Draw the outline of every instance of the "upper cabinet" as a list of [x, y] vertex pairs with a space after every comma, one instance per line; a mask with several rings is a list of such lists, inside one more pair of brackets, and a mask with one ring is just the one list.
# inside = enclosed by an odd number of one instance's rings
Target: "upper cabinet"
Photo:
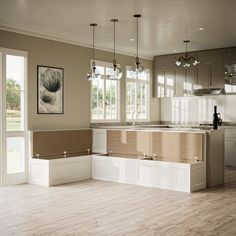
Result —
[[236, 64], [236, 47], [231, 47], [233, 48], [227, 48], [223, 49], [223, 61], [224, 65]]
[[168, 55], [156, 56], [154, 59], [154, 68], [155, 70], [162, 69], [173, 68], [173, 66], [175, 62], [176, 55], [174, 54], [170, 54], [172, 55]]
[[186, 69], [176, 66], [175, 62], [180, 56], [184, 56], [184, 54], [178, 54], [166, 55], [158, 56], [154, 57], [154, 74], [155, 78], [154, 82], [155, 88], [155, 96], [160, 97], [185, 96], [192, 95], [193, 89], [208, 88], [224, 88], [224, 64], [229, 64], [236, 63], [236, 48], [221, 49], [217, 49], [194, 52], [190, 52], [188, 56], [193, 56], [201, 62], [195, 67], [190, 67]]
[[224, 83], [223, 80], [223, 75], [222, 54], [222, 49], [218, 49], [216, 50], [212, 50], [202, 51], [198, 52], [198, 58], [200, 62], [200, 64], [196, 67], [197, 73], [197, 88], [223, 88]]
[[236, 63], [236, 47], [231, 47], [233, 48], [227, 48], [223, 49], [223, 65], [224, 79], [226, 80], [225, 87], [225, 92], [228, 94], [236, 94], [236, 90], [235, 75], [233, 76], [229, 76], [230, 72], [231, 73], [235, 74], [235, 68], [234, 70]]
[[197, 53], [198, 57], [198, 59], [200, 62], [200, 64], [198, 65], [205, 64], [222, 64], [222, 49], [215, 49], [213, 50], [198, 51]]

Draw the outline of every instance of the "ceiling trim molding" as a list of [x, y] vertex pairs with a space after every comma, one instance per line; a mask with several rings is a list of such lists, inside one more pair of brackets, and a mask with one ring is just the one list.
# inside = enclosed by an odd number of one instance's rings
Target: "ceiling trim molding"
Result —
[[[65, 43], [84, 47], [91, 48], [93, 48], [91, 44], [86, 43], [87, 40], [80, 38], [72, 39], [74, 38], [60, 36], [54, 33], [52, 33], [48, 34], [43, 32], [30, 30], [9, 25], [0, 23], [0, 30], [2, 30], [21, 34], [50, 40]], [[113, 53], [113, 48], [112, 48], [105, 45], [101, 46], [96, 46], [96, 48], [95, 49]], [[136, 57], [135, 51], [134, 53], [132, 53], [123, 50], [119, 50], [117, 49], [116, 51], [118, 55], [119, 54], [135, 57]], [[142, 59], [153, 60], [153, 56], [149, 55], [144, 55], [140, 54]]]

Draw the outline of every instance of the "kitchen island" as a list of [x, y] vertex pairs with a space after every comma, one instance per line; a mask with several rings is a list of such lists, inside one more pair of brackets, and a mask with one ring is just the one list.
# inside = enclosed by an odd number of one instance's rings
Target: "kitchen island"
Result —
[[[103, 150], [108, 156], [97, 157], [97, 164], [100, 157], [100, 168], [93, 168], [93, 170], [103, 169], [104, 173], [100, 171], [99, 174], [94, 173], [94, 178], [109, 180], [109, 174], [112, 181], [125, 182], [130, 182], [130, 179], [134, 178], [133, 183], [141, 184], [146, 181], [146, 185], [166, 188], [189, 192], [198, 190], [203, 188], [215, 186], [224, 182], [224, 132], [221, 130], [214, 130], [183, 128], [167, 128], [163, 127], [120, 127], [106, 127], [106, 129], [93, 129], [93, 151]], [[125, 170], [131, 168], [134, 163], [139, 166], [134, 170], [136, 177], [132, 176], [126, 181], [124, 176]], [[124, 168], [120, 172], [118, 168], [109, 169], [110, 163], [119, 162], [129, 162], [129, 168], [123, 163]], [[147, 161], [149, 168], [146, 168], [144, 172], [140, 170], [141, 161]], [[145, 173], [149, 181], [141, 180], [137, 177], [137, 173]], [[172, 182], [178, 180], [183, 185], [178, 189], [176, 182]], [[184, 164], [187, 168], [185, 173], [181, 171]], [[160, 178], [167, 182], [160, 183]], [[164, 169], [159, 168], [161, 164]], [[131, 170], [126, 173], [131, 174]], [[104, 167], [101, 163], [106, 164]], [[115, 177], [114, 173], [118, 174]]]

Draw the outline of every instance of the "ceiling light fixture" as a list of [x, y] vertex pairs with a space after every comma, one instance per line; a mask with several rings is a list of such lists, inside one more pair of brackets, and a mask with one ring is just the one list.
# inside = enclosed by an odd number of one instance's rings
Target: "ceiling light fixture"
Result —
[[202, 31], [206, 28], [202, 27], [197, 28], [201, 31]]
[[138, 53], [138, 42], [139, 44], [138, 37], [138, 32], [139, 34], [138, 27], [138, 20], [141, 16], [140, 14], [136, 14], [132, 16], [135, 17], [137, 20], [137, 40], [136, 38], [137, 42], [137, 51], [135, 64], [132, 68], [131, 70], [136, 73], [137, 76], [139, 72], [140, 73], [141, 73], [146, 69], [141, 65]]
[[184, 42], [186, 46], [185, 57], [182, 57], [182, 56], [178, 58], [178, 60], [174, 63], [178, 66], [181, 66], [185, 68], [187, 68], [191, 66], [195, 66], [199, 64], [200, 63], [195, 57], [191, 56], [189, 58], [187, 50], [187, 44], [191, 41], [189, 40], [185, 40], [182, 42]]
[[122, 71], [121, 71], [120, 67], [118, 67], [116, 60], [115, 45], [116, 32], [115, 27], [116, 22], [118, 22], [118, 19], [111, 19], [111, 22], [115, 23], [114, 24], [114, 53], [113, 62], [112, 73], [108, 75], [107, 74], [107, 78], [117, 80], [121, 79], [122, 75]]
[[98, 25], [95, 23], [91, 23], [90, 26], [92, 27], [93, 37], [93, 53], [91, 66], [90, 71], [87, 75], [87, 80], [90, 81], [101, 78], [101, 75], [99, 73], [98, 74], [96, 70], [95, 59], [95, 42], [94, 44], [95, 40], [95, 27]]

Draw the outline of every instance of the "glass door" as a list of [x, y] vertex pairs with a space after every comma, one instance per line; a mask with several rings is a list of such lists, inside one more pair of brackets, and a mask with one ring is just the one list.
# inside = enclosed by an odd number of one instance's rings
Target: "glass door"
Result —
[[1, 97], [1, 141], [1, 185], [4, 186], [23, 183], [27, 182], [28, 169], [27, 160], [28, 153], [27, 140], [27, 103], [26, 84], [27, 72], [26, 68], [27, 64], [27, 53], [6, 49], [0, 49], [1, 53], [1, 87], [0, 87], [2, 96]]

